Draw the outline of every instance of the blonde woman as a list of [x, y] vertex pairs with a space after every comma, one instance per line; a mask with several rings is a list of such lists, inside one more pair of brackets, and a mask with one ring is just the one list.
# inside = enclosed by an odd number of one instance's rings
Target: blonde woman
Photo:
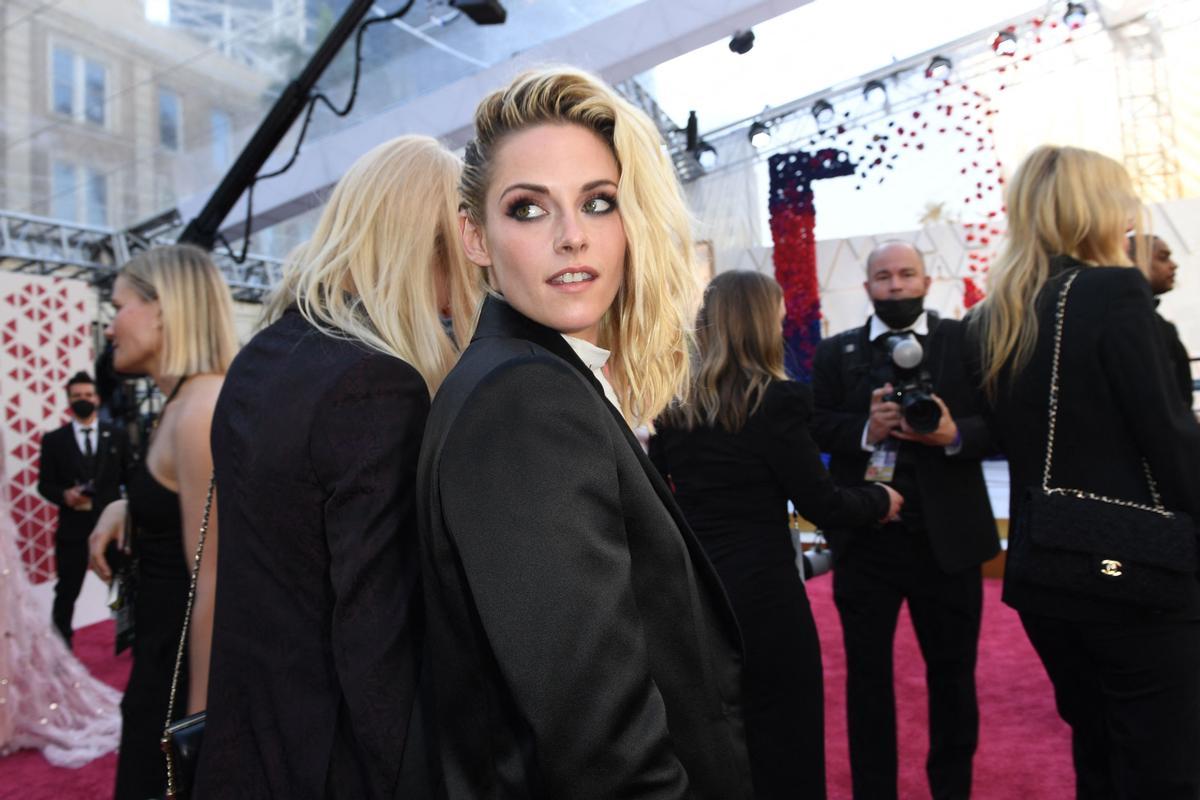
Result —
[[310, 240], [294, 253], [283, 284], [268, 309], [269, 323], [238, 354], [222, 392], [212, 438], [223, 533], [207, 726], [196, 791], [203, 798], [330, 798], [431, 797], [417, 697], [422, 646], [414, 485], [418, 452], [431, 396], [459, 354], [441, 319], [449, 319], [458, 341], [467, 341], [477, 303], [476, 275], [457, 244], [457, 186], [462, 162], [429, 137], [405, 136], [383, 143], [357, 160], [335, 188]]
[[708, 285], [697, 321], [698, 363], [687, 403], [673, 407], [659, 420], [649, 457], [674, 486], [677, 499], [720, 576], [741, 626], [746, 652], [745, 688], [746, 736], [758, 800], [798, 797], [814, 800], [825, 797], [824, 690], [819, 640], [788, 530], [787, 501], [818, 526], [869, 527], [899, 514], [902, 496], [885, 484], [840, 489], [830, 478], [807, 427], [814, 409], [811, 388], [786, 379], [782, 327], [785, 314], [782, 290], [774, 279], [750, 270], [721, 273]]
[[[1043, 146], [1032, 152], [1017, 169], [1008, 189], [1008, 242], [992, 270], [990, 292], [973, 322], [981, 347], [983, 385], [993, 408], [997, 432], [1009, 459], [1011, 479], [1010, 529], [1004, 600], [1016, 610], [1054, 685], [1059, 712], [1072, 728], [1078, 795], [1082, 798], [1196, 798], [1200, 790], [1200, 582], [1184, 577], [1183, 596], [1170, 609], [1095, 595], [1089, 583], [1117, 579], [1100, 574], [1100, 558], [1111, 558], [1111, 531], [1094, 530], [1093, 558], [1083, 555], [1078, 575], [1046, 568], [1047, 551], [1031, 538], [1031, 497], [1041, 492], [1048, 449], [1053, 447], [1049, 484], [1150, 506], [1154, 502], [1146, 471], [1150, 471], [1166, 509], [1200, 516], [1200, 427], [1173, 397], [1164, 346], [1157, 330], [1150, 286], [1126, 253], [1125, 232], [1142, 214], [1128, 175], [1118, 163], [1098, 153], [1074, 148]], [[1054, 366], [1058, 365], [1056, 424], [1050, 430], [1048, 410]], [[1067, 286], [1060, 348], [1055, 347], [1058, 304]], [[1135, 581], [1141, 565], [1128, 564]], [[1123, 542], [1132, 553], [1142, 546]]]
[[[132, 518], [132, 551], [138, 562], [133, 667], [121, 706], [123, 723], [117, 772], [116, 800], [140, 800], [161, 794], [165, 785], [165, 769], [160, 743], [187, 598], [192, 556], [195, 552], [212, 469], [209, 436], [217, 395], [236, 348], [229, 290], [206, 252], [187, 245], [155, 248], [135, 256], [118, 273], [111, 296], [116, 312], [105, 333], [112, 343], [117, 372], [149, 375], [167, 399], [150, 440], [149, 450], [127, 485], [127, 498], [106, 506], [88, 543], [93, 571], [108, 582], [113, 575], [105, 558], [106, 547], [121, 536], [127, 515]], [[203, 709], [208, 679], [218, 525], [210, 526], [191, 622], [188, 659], [176, 713], [178, 718]]]
[[742, 734], [740, 702], [740, 636], [717, 577], [670, 495], [629, 428], [653, 418], [688, 382], [686, 314], [694, 289], [688, 221], [673, 171], [651, 122], [595, 78], [569, 68], [526, 73], [484, 99], [476, 111], [475, 140], [467, 147], [462, 186], [462, 235], [467, 254], [487, 274], [490, 288], [473, 341], [434, 399], [418, 477], [424, 582], [441, 762], [449, 798], [510, 797], [747, 799], [753, 794]]

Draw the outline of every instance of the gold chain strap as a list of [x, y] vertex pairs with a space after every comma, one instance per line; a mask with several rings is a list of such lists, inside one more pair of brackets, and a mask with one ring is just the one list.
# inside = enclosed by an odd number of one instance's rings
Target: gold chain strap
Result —
[[[179, 680], [188, 634], [202, 556], [209, 526], [211, 510], [215, 487], [215, 471], [210, 479], [197, 546], [194, 558], [188, 598], [182, 630], [178, 647], [170, 693], [166, 720], [164, 726], [164, 731], [172, 725], [176, 705]], [[177, 792], [174, 760], [168, 755], [166, 759], [168, 796], [176, 796]]]
[[1046, 457], [1043, 473], [1042, 489], [1045, 494], [1065, 495], [1112, 504], [1158, 514], [1169, 519], [1174, 517], [1173, 513], [1164, 508], [1148, 464], [1143, 457], [1142, 464], [1154, 505], [1150, 506], [1130, 501], [1107, 497], [1083, 490], [1050, 486], [1052, 454], [1054, 445], [1059, 394], [1058, 380], [1067, 296], [1072, 284], [1079, 274], [1077, 269], [1066, 280], [1058, 298], [1056, 308], [1056, 323], [1049, 397], [1048, 431]]

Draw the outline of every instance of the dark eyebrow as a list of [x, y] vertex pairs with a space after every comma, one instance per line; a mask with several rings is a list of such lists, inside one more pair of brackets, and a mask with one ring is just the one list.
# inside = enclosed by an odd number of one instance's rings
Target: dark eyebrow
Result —
[[[516, 190], [523, 190], [539, 194], [549, 194], [549, 189], [545, 186], [536, 184], [524, 183], [515, 183], [504, 189], [500, 196], [500, 200], [509, 193]], [[614, 181], [607, 179], [599, 179], [588, 182], [581, 187], [581, 192], [585, 193], [604, 185], [609, 185], [615, 188], [618, 186]]]

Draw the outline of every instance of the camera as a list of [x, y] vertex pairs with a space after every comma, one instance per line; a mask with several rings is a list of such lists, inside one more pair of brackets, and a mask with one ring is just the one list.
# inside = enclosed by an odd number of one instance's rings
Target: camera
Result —
[[929, 374], [923, 367], [924, 352], [919, 340], [910, 332], [891, 334], [885, 341], [892, 374], [884, 379], [893, 385], [893, 391], [882, 399], [899, 404], [904, 420], [913, 431], [923, 434], [935, 431], [939, 425], [942, 414], [941, 408], [932, 396], [934, 391]]

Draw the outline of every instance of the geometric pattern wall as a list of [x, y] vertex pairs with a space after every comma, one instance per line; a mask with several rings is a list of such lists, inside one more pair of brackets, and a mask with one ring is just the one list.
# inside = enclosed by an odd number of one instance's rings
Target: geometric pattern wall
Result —
[[57, 523], [57, 507], [43, 500], [37, 491], [41, 435], [68, 422], [65, 382], [78, 370], [92, 372], [94, 363], [92, 322], [96, 317], [96, 293], [87, 283], [78, 280], [41, 277], [0, 271], [0, 405], [3, 409], [0, 431], [4, 485], [0, 488], [5, 494], [13, 525], [0, 525], [0, 535], [10, 535], [15, 526], [18, 547], [32, 583], [41, 583], [55, 578], [53, 534]]

